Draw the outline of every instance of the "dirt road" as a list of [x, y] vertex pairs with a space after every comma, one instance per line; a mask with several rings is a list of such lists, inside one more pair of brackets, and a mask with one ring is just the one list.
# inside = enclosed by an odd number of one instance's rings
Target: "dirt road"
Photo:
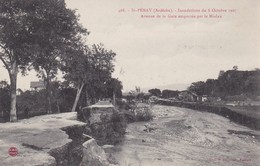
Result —
[[119, 164], [123, 166], [199, 166], [213, 166], [217, 165], [230, 166], [234, 165], [235, 166], [249, 165], [254, 166], [260, 165], [260, 132], [248, 128], [229, 121], [228, 119], [212, 113], [200, 112], [184, 108], [161, 106], [153, 106], [152, 111], [155, 116], [154, 120], [148, 123], [133, 123], [128, 125], [127, 132], [125, 139], [122, 143], [114, 148], [114, 155]]

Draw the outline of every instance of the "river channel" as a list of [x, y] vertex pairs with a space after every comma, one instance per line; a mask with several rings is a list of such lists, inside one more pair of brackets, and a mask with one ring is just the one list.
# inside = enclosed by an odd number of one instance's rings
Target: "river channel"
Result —
[[124, 141], [113, 148], [113, 155], [120, 166], [215, 166], [219, 165], [224, 166], [253, 166], [260, 165], [260, 131], [253, 130], [241, 125], [232, 122], [227, 118], [211, 113], [205, 112], [201, 112], [189, 109], [170, 106], [160, 106], [154, 105], [151, 110], [154, 116], [153, 120], [149, 122], [140, 122], [132, 123], [128, 125]]

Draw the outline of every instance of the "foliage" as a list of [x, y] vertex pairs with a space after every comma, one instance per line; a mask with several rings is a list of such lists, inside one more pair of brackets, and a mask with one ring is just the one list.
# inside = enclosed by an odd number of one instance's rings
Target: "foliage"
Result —
[[60, 102], [60, 108], [61, 112], [70, 112], [72, 108], [76, 93], [76, 90], [72, 88], [65, 88], [61, 90], [60, 93], [59, 100], [60, 100], [59, 104]]
[[[79, 25], [78, 20], [78, 16], [74, 13], [76, 12], [65, 8], [65, 3], [61, 1], [54, 6], [43, 6], [37, 10], [38, 16], [34, 22], [41, 21], [41, 22], [36, 26], [42, 27], [37, 32], [37, 39], [40, 47], [38, 49], [38, 56], [35, 56], [32, 64], [34, 69], [38, 72], [38, 76], [45, 81], [47, 93], [46, 93], [49, 104], [48, 112], [50, 113], [52, 112], [50, 90], [50, 83], [52, 79], [56, 76], [58, 69], [60, 65], [60, 59], [62, 59], [66, 48], [69, 47], [69, 49], [76, 45], [80, 45], [81, 41], [81, 36], [87, 34], [87, 31]], [[48, 11], [44, 10], [48, 7]], [[44, 19], [45, 21], [40, 20]]]
[[136, 97], [137, 101], [143, 101], [145, 96], [146, 95], [142, 92], [141, 92], [137, 94]]
[[[114, 66], [113, 62], [116, 55], [112, 50], [107, 50], [105, 49], [103, 44], [94, 45], [90, 48], [89, 60], [90, 66], [90, 77], [88, 80], [84, 80], [86, 81], [86, 89], [90, 92], [89, 95], [93, 98], [99, 99], [104, 97], [108, 97], [107, 93], [110, 93], [109, 97], [112, 97], [112, 93], [114, 92], [110, 91], [115, 88], [122, 89], [122, 85], [119, 84], [122, 84], [115, 79], [112, 79], [112, 73], [114, 70]], [[113, 87], [108, 87], [111, 86]], [[120, 93], [122, 92], [117, 92]]]
[[106, 93], [102, 95], [106, 98], [112, 98], [113, 96], [113, 94], [114, 92], [117, 98], [121, 98], [122, 96], [122, 87], [123, 89], [122, 82], [120, 80], [113, 78], [112, 78], [106, 82], [106, 88], [105, 86], [106, 92]]
[[160, 97], [161, 93], [161, 90], [156, 88], [155, 89], [151, 89], [147, 91], [150, 93], [152, 93], [150, 94], [158, 97]]
[[65, 73], [64, 79], [68, 81], [70, 85], [77, 88], [77, 93], [76, 97], [72, 111], [75, 111], [76, 107], [81, 95], [82, 90], [84, 89], [88, 96], [92, 98], [96, 98], [98, 99], [104, 97], [103, 94], [106, 94], [106, 86], [113, 80], [111, 76], [114, 70], [114, 66], [113, 62], [116, 54], [111, 50], [106, 50], [102, 44], [95, 44], [90, 47], [85, 46], [85, 47], [78, 50], [68, 50], [66, 59], [64, 59], [64, 64], [62, 68]]
[[170, 98], [177, 97], [180, 92], [179, 91], [169, 90], [163, 90], [162, 93], [162, 97], [165, 98]]
[[19, 70], [25, 73], [29, 65], [33, 66], [40, 75], [47, 80], [47, 91], [49, 92], [48, 81], [57, 73], [57, 63], [58, 55], [63, 55], [65, 46], [74, 46], [80, 39], [82, 33], [86, 33], [85, 29], [78, 24], [78, 17], [73, 10], [67, 9], [64, 0], [0, 0], [0, 60], [2, 61], [10, 76], [11, 106], [10, 121], [16, 121], [16, 90], [17, 74]]
[[205, 84], [205, 82], [201, 81], [197, 81], [199, 82], [193, 82], [188, 88], [189, 91], [195, 92], [199, 95], [203, 95], [205, 90], [204, 86]]
[[[52, 83], [59, 69], [66, 73], [64, 77], [70, 86], [65, 87], [76, 87], [78, 91], [76, 97], [72, 110], [75, 110], [82, 90], [85, 88], [85, 97], [98, 98], [110, 96], [116, 94], [118, 97], [122, 95], [122, 86], [120, 81], [111, 77], [114, 67], [113, 61], [116, 54], [111, 50], [106, 50], [102, 44], [95, 44], [90, 47], [84, 45], [85, 36], [88, 35], [88, 31], [79, 24], [79, 17], [74, 10], [68, 9], [64, 0], [0, 0], [0, 59], [8, 71], [10, 78], [10, 94], [11, 98], [10, 109], [10, 121], [17, 121], [16, 106], [16, 93], [17, 75], [19, 71], [25, 74], [27, 70], [35, 69], [38, 74], [36, 75], [45, 80], [46, 90], [39, 92], [35, 92], [32, 94], [28, 92], [22, 94], [19, 98], [19, 109], [25, 110], [29, 110], [31, 99], [44, 95], [48, 102], [42, 98], [45, 105], [48, 105], [48, 113], [52, 113], [52, 107], [55, 111], [60, 112], [64, 87], [62, 88], [58, 82]], [[38, 108], [30, 108], [33, 111], [38, 110]], [[21, 102], [25, 96], [25, 103]], [[75, 95], [74, 90], [71, 95]]]
[[39, 115], [47, 113], [47, 107], [46, 94], [46, 90], [42, 90], [38, 92], [36, 91], [26, 91], [21, 94], [22, 95], [17, 96], [17, 114], [18, 118], [27, 118], [35, 115]]
[[260, 94], [260, 87], [259, 83], [260, 79], [260, 71], [254, 70], [256, 71], [241, 71], [231, 70], [224, 73], [223, 76], [218, 78], [218, 85], [220, 93], [226, 96], [229, 95], [251, 94], [258, 95]]
[[149, 105], [142, 104], [138, 104], [135, 110], [134, 111], [136, 121], [148, 121], [152, 119], [153, 118], [151, 108]]
[[130, 93], [124, 96], [124, 97], [127, 101], [131, 101], [135, 99], [135, 95], [132, 93]]
[[190, 87], [187, 89], [189, 90], [198, 94], [198, 95], [202, 95], [217, 96], [224, 98], [230, 96], [244, 95], [249, 96], [255, 96], [260, 95], [260, 72], [259, 70], [247, 71], [240, 71], [236, 69], [234, 70], [229, 70], [225, 72], [221, 72], [221, 73], [218, 78], [219, 79], [209, 79], [205, 82], [201, 81], [192, 83]]
[[[42, 89], [44, 90], [36, 91], [26, 91], [17, 96], [17, 111], [18, 117], [19, 119], [26, 118], [38, 115], [46, 114], [48, 109], [48, 102], [46, 99], [46, 93], [47, 93], [46, 89]], [[76, 90], [72, 88], [68, 88], [63, 86], [60, 82], [52, 82], [50, 87], [51, 87], [51, 102], [53, 110], [53, 113], [66, 112], [70, 112], [73, 105], [73, 101], [75, 98]]]
[[11, 103], [10, 96], [10, 85], [5, 81], [0, 81], [0, 120], [2, 117], [3, 121], [7, 121], [9, 117], [10, 103]]

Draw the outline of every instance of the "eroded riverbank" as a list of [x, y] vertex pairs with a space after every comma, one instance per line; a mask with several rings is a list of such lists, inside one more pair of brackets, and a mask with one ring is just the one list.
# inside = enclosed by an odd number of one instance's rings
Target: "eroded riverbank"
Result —
[[259, 141], [260, 132], [234, 123], [228, 119], [212, 113], [204, 112], [200, 112], [184, 108], [165, 106], [154, 106], [152, 109], [153, 115], [155, 116], [154, 120], [148, 123], [141, 122], [129, 124], [127, 128], [127, 132], [124, 141], [113, 149], [114, 156], [120, 165], [125, 166], [162, 166], [185, 165], [229, 165], [250, 165], [254, 166], [260, 163], [260, 145]]

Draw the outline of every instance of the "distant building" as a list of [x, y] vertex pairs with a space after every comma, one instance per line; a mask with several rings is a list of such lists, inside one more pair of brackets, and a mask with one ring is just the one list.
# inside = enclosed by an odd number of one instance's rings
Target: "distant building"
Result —
[[184, 101], [193, 102], [195, 102], [199, 100], [199, 98], [197, 94], [193, 92], [186, 90], [185, 91], [181, 91], [178, 96], [178, 98]]
[[44, 89], [45, 89], [45, 84], [43, 80], [38, 80], [40, 81], [34, 81], [30, 82], [30, 89], [33, 90], [38, 91]]
[[204, 102], [208, 101], [208, 96], [207, 95], [203, 95], [201, 98], [201, 101]]

